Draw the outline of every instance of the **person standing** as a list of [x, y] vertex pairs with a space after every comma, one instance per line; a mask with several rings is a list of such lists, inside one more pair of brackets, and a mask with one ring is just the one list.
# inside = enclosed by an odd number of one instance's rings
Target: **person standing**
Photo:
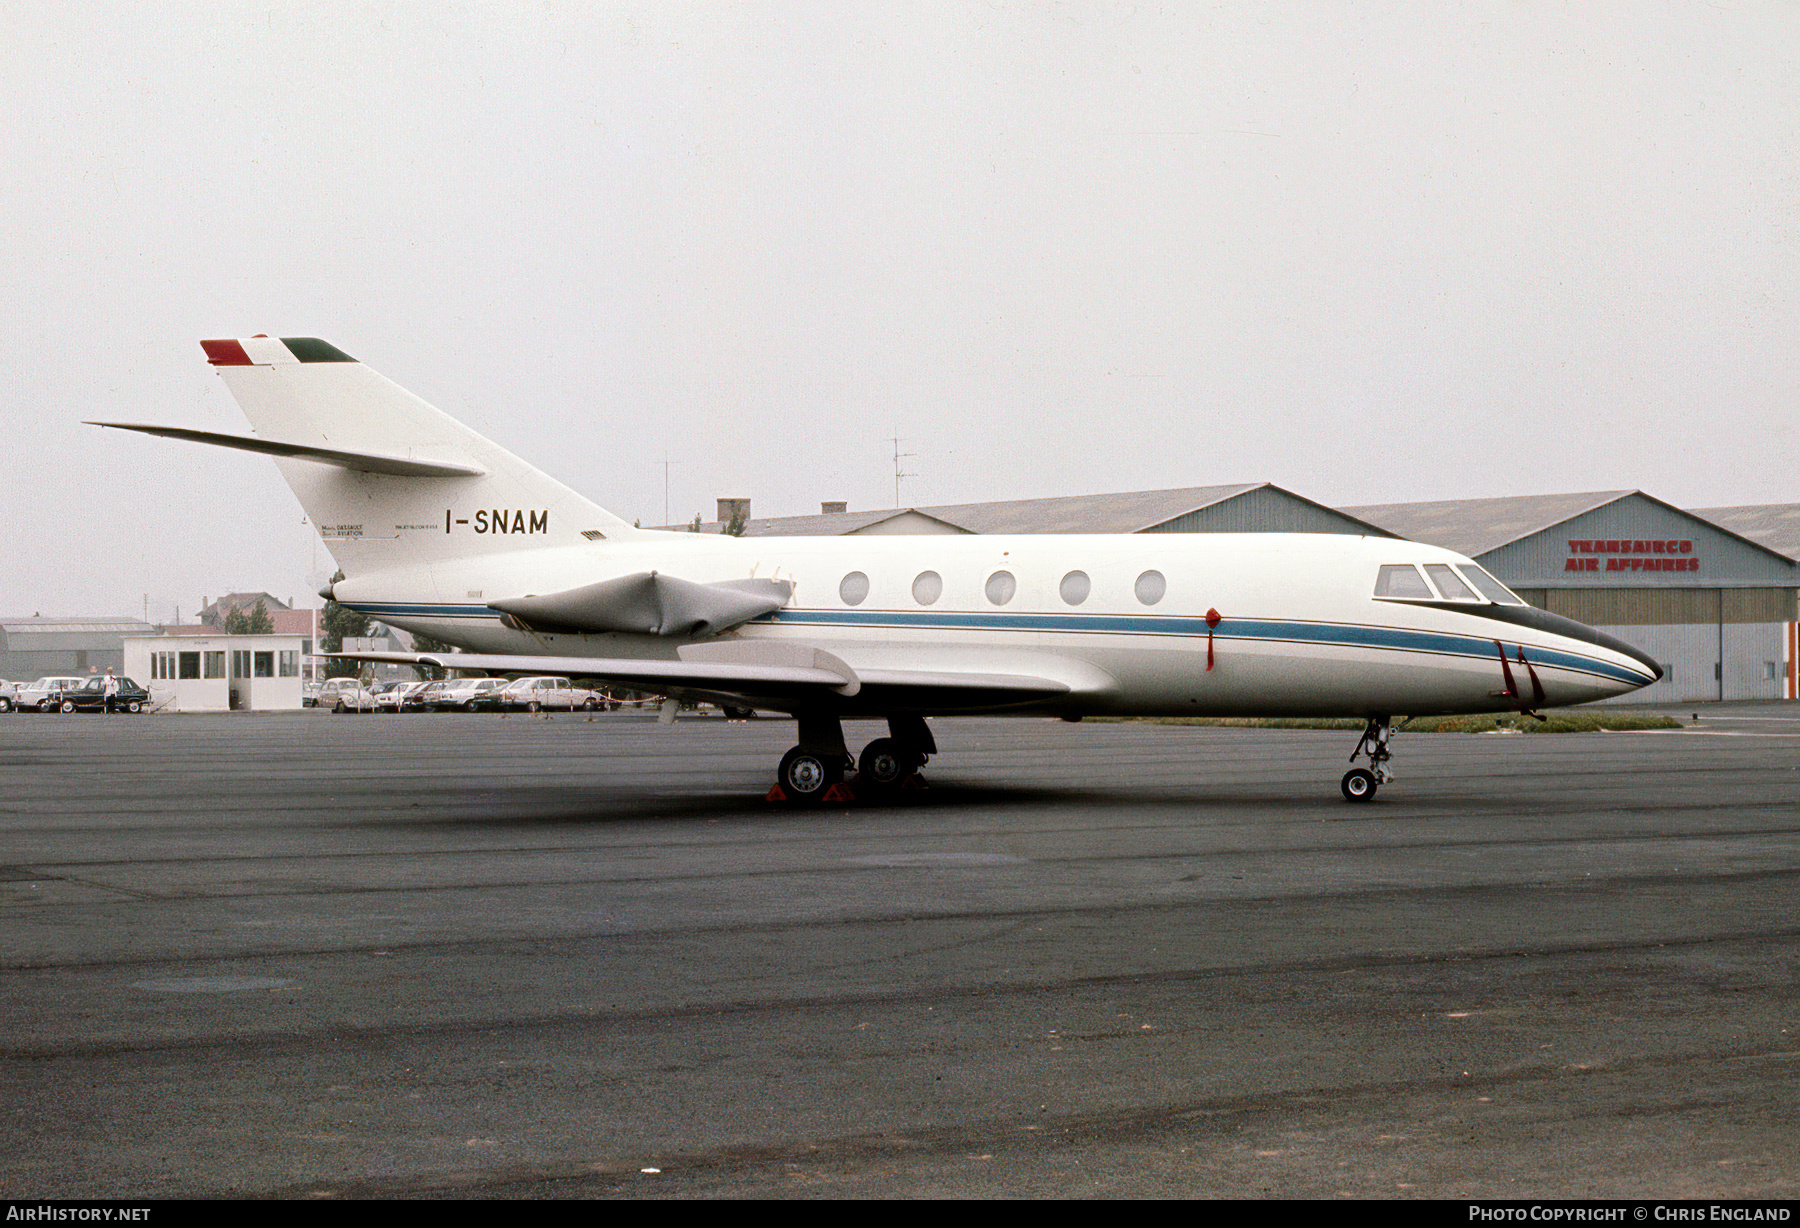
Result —
[[109, 714], [114, 712], [116, 699], [119, 689], [119, 683], [111, 667], [108, 667], [103, 681], [104, 711]]

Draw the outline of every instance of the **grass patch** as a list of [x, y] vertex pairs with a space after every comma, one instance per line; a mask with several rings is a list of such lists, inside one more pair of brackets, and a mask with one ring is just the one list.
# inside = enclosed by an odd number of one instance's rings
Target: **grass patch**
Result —
[[[1469, 714], [1412, 718], [1396, 726], [1396, 732], [1477, 733], [1515, 732], [1535, 734], [1657, 730], [1685, 728], [1679, 720], [1661, 714], [1578, 712], [1554, 712], [1542, 721], [1516, 713]], [[1362, 731], [1366, 722], [1357, 718], [1209, 718], [1205, 717], [1139, 718], [1098, 717], [1093, 720], [1230, 728], [1329, 730]]]

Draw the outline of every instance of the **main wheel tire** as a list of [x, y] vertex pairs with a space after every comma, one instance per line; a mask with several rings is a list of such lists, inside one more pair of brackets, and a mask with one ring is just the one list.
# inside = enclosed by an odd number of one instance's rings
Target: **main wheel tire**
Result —
[[1344, 797], [1348, 802], [1361, 803], [1371, 801], [1377, 792], [1378, 783], [1373, 773], [1365, 769], [1353, 769], [1345, 774], [1341, 782], [1341, 790]]
[[60, 704], [58, 709], [61, 713], [68, 714], [76, 712], [76, 706], [74, 701], [65, 699]]
[[37, 704], [38, 710], [42, 713], [47, 713], [54, 712], [56, 708], [55, 702], [49, 699], [44, 699]]
[[8, 713], [12, 711], [14, 705], [12, 699], [5, 697], [0, 697], [0, 714]]
[[127, 703], [127, 711], [132, 714], [137, 714], [141, 712], [143, 708], [143, 702], [134, 700]]
[[889, 792], [895, 790], [918, 766], [913, 756], [906, 752], [894, 738], [879, 738], [866, 745], [859, 759], [857, 785], [875, 792]]
[[785, 754], [778, 768], [778, 785], [791, 801], [803, 803], [819, 800], [832, 785], [842, 779], [842, 766], [834, 762], [834, 756], [820, 754], [795, 747]]

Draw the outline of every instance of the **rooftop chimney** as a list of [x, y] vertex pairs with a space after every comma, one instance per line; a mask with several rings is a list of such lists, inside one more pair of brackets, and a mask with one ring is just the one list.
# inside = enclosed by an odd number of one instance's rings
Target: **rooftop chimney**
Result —
[[750, 518], [751, 502], [750, 498], [727, 498], [721, 497], [716, 499], [717, 507], [717, 519], [721, 525], [729, 524], [734, 517], [740, 515], [747, 522]]
[[842, 514], [847, 512], [847, 501], [821, 501], [821, 514]]

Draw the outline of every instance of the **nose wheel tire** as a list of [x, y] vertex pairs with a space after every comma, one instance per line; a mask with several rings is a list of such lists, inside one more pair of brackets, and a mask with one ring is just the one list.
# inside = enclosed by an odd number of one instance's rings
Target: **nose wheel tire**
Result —
[[1373, 799], [1377, 791], [1378, 783], [1374, 774], [1366, 769], [1353, 769], [1345, 774], [1341, 782], [1341, 791], [1346, 801], [1357, 803], [1367, 802]]

